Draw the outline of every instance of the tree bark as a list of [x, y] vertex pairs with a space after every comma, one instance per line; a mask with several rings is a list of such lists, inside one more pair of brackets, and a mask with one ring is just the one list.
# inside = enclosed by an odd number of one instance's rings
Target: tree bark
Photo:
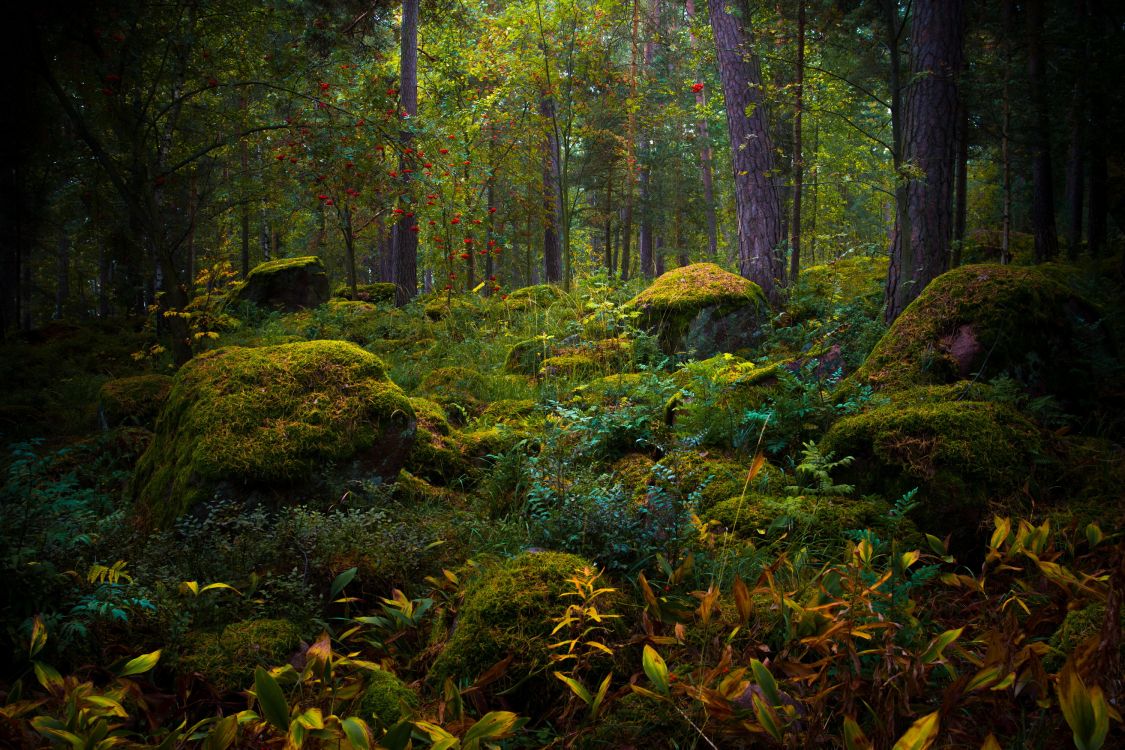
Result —
[[886, 321], [892, 322], [929, 282], [948, 269], [952, 234], [952, 207], [958, 103], [957, 76], [962, 67], [963, 17], [963, 0], [914, 0], [911, 28], [911, 76], [913, 83], [906, 96], [903, 129], [903, 162], [911, 169], [906, 185], [906, 227], [899, 224], [895, 230], [888, 273]]
[[793, 163], [793, 200], [791, 234], [791, 248], [789, 284], [796, 284], [799, 277], [801, 250], [802, 197], [804, 163], [802, 148], [802, 133], [805, 35], [806, 16], [804, 0], [799, 0], [798, 7], [797, 51], [795, 90], [795, 107], [793, 133], [794, 140]]
[[[417, 43], [419, 0], [403, 0], [400, 48], [400, 96], [402, 109], [410, 119], [417, 116]], [[405, 212], [400, 215], [393, 231], [393, 260], [394, 282], [396, 286], [396, 306], [403, 306], [416, 295], [418, 282], [417, 273], [417, 253], [418, 237], [410, 229], [413, 224], [413, 217], [406, 217]], [[410, 154], [405, 153], [414, 139], [409, 122], [401, 131], [400, 140], [403, 150], [400, 155], [399, 172], [402, 195], [408, 194], [410, 175], [405, 169], [411, 169], [414, 161]]]
[[1067, 208], [1067, 258], [1072, 261], [1077, 259], [1081, 245], [1083, 229], [1083, 208], [1085, 185], [1085, 163], [1087, 151], [1086, 114], [1086, 78], [1089, 74], [1090, 50], [1090, 33], [1086, 0], [1075, 0], [1074, 5], [1080, 32], [1074, 40], [1076, 46], [1074, 80], [1068, 124], [1070, 139], [1066, 173], [1065, 199]]
[[[701, 178], [704, 198], [708, 244], [708, 258], [712, 261], [717, 260], [717, 213], [715, 204], [712, 165], [713, 157], [706, 118], [701, 116], [696, 121], [696, 130], [699, 141]], [[701, 112], [706, 104], [706, 91], [702, 86], [695, 94], [696, 106]], [[694, 0], [687, 0], [686, 13], [690, 24], [695, 21], [695, 7]], [[692, 50], [696, 49], [698, 42], [693, 30], [689, 24], [689, 37]]]
[[738, 234], [738, 258], [740, 273], [759, 285], [769, 301], [775, 304], [780, 301], [780, 291], [776, 282], [781, 272], [775, 252], [782, 239], [780, 202], [773, 178], [775, 163], [761, 83], [760, 64], [754, 51], [752, 35], [748, 26], [749, 14], [744, 2], [739, 4], [740, 19], [727, 12], [724, 0], [708, 0], [710, 21], [717, 48], [717, 56], [730, 136]]
[[957, 147], [955, 196], [953, 241], [950, 265], [954, 268], [960, 266], [966, 234], [967, 216], [967, 186], [968, 142], [969, 119], [967, 106], [963, 96], [959, 104], [957, 131]]
[[[559, 212], [558, 161], [558, 144], [553, 127], [547, 127], [543, 143], [542, 164], [542, 206], [544, 238], [544, 278], [547, 283], [560, 283], [563, 277], [562, 260], [562, 249], [559, 233]], [[554, 102], [549, 92], [544, 92], [540, 99], [540, 114], [549, 124], [554, 116]]]
[[1050, 146], [1050, 121], [1046, 85], [1046, 53], [1042, 39], [1044, 20], [1043, 0], [1027, 0], [1026, 9], [1029, 84], [1034, 118], [1031, 137], [1032, 147], [1032, 173], [1033, 185], [1032, 218], [1035, 248], [1035, 262], [1040, 263], [1052, 260], [1058, 255], [1058, 240], [1056, 224]]

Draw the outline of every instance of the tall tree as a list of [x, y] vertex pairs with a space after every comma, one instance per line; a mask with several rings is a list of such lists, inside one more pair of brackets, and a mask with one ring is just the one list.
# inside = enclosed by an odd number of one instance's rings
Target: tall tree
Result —
[[906, 227], [898, 223], [893, 236], [887, 282], [887, 321], [893, 321], [930, 281], [949, 268], [952, 233], [952, 205], [958, 105], [957, 77], [962, 65], [963, 29], [963, 0], [914, 0], [911, 24], [911, 84], [904, 97], [903, 152], [906, 186]]
[[753, 49], [753, 38], [750, 27], [750, 14], [745, 2], [738, 3], [737, 16], [728, 11], [725, 0], [708, 0], [710, 21], [717, 50], [717, 59], [729, 130], [734, 178], [740, 273], [758, 284], [771, 302], [779, 302], [778, 278], [781, 270], [776, 251], [783, 238], [780, 200], [773, 180], [774, 154], [761, 82], [760, 62]]
[[1034, 120], [1031, 133], [1033, 194], [1032, 207], [1032, 217], [1036, 262], [1044, 262], [1054, 259], [1058, 253], [1058, 240], [1055, 216], [1050, 137], [1050, 123], [1046, 74], [1046, 50], [1043, 42], [1044, 10], [1043, 0], [1028, 0], [1026, 7], [1028, 74]]
[[[712, 165], [713, 157], [706, 116], [700, 114], [696, 120], [696, 130], [699, 143], [701, 178], [702, 182], [708, 244], [708, 258], [713, 261], [717, 259], [717, 214], [715, 202]], [[686, 0], [686, 11], [689, 24], [689, 38], [693, 51], [697, 46], [697, 39], [692, 25], [695, 19], [695, 0]], [[701, 81], [697, 81], [693, 86], [697, 109], [702, 113], [706, 105], [706, 94], [705, 87]]]
[[[419, 9], [419, 0], [403, 0], [400, 42], [400, 94], [402, 111], [410, 118], [417, 116], [417, 40]], [[393, 269], [396, 288], [396, 305], [403, 306], [417, 294], [417, 257], [418, 237], [411, 229], [414, 221], [403, 212], [394, 226], [393, 247]], [[412, 135], [411, 131], [412, 121], [408, 120], [402, 129], [400, 138], [402, 147], [398, 172], [401, 183], [401, 193], [406, 196], [414, 158], [411, 152]]]
[[801, 247], [802, 190], [804, 162], [802, 150], [802, 120], [803, 112], [806, 11], [804, 0], [799, 0], [798, 6], [797, 49], [795, 91], [795, 108], [793, 130], [794, 145], [793, 160], [793, 198], [789, 284], [795, 284], [799, 276]]

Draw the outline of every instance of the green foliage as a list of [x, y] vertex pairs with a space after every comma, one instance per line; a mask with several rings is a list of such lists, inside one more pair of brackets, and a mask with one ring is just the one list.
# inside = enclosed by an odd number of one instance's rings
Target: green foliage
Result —
[[283, 619], [257, 619], [231, 623], [218, 632], [192, 632], [187, 635], [177, 669], [183, 674], [199, 673], [207, 682], [223, 693], [234, 692], [246, 687], [249, 676], [253, 674], [255, 668], [287, 660], [297, 649], [301, 641], [302, 632], [296, 624]]

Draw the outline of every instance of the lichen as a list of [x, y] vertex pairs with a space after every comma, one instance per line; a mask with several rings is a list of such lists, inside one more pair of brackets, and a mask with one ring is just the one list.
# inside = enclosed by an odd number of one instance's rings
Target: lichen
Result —
[[156, 428], [155, 439], [138, 464], [133, 481], [133, 496], [137, 513], [145, 523], [162, 528], [206, 496], [216, 483], [226, 480], [243, 485], [265, 485], [306, 480], [332, 462], [358, 461], [363, 470], [382, 476], [395, 476], [414, 439], [415, 417], [411, 405], [399, 388], [386, 377], [382, 361], [352, 344], [339, 341], [314, 341], [262, 348], [229, 347], [202, 354], [180, 369]]
[[182, 673], [200, 673], [220, 694], [234, 692], [252, 683], [254, 670], [256, 666], [271, 667], [284, 663], [297, 649], [301, 641], [301, 631], [297, 625], [287, 620], [275, 619], [239, 621], [227, 626], [220, 632], [195, 632], [188, 635], [179, 664]]
[[158, 413], [171, 390], [173, 379], [167, 375], [150, 374], [111, 380], [104, 383], [100, 389], [98, 399], [100, 420], [103, 426], [109, 428], [127, 424], [150, 427], [154, 424]]

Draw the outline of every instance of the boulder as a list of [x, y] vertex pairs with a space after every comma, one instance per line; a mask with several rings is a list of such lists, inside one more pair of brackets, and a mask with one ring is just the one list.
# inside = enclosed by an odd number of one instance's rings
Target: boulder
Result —
[[683, 352], [699, 359], [720, 352], [732, 352], [749, 347], [758, 340], [766, 303], [760, 288], [753, 282], [726, 271], [711, 263], [701, 263], [678, 268], [663, 274], [648, 288], [626, 303], [625, 310], [641, 312], [641, 325], [658, 337], [662, 348], [668, 354]]
[[151, 428], [163, 404], [171, 390], [173, 379], [168, 375], [150, 374], [110, 380], [104, 383], [99, 391], [98, 402], [99, 422], [104, 430], [125, 425], [141, 426]]
[[232, 290], [230, 298], [234, 303], [249, 302], [259, 306], [289, 312], [321, 305], [329, 299], [330, 293], [329, 281], [322, 261], [316, 255], [268, 261], [251, 270], [246, 279]]
[[243, 497], [273, 489], [286, 489], [285, 496], [292, 496], [292, 486], [310, 482], [329, 470], [360, 478], [393, 481], [414, 445], [416, 420], [412, 405], [399, 388], [386, 377], [382, 361], [355, 345], [340, 341], [313, 341], [258, 348], [226, 347], [197, 356], [180, 370], [158, 420], [154, 440], [138, 463], [131, 487], [135, 508], [143, 524], [163, 528], [222, 486], [225, 492]]

